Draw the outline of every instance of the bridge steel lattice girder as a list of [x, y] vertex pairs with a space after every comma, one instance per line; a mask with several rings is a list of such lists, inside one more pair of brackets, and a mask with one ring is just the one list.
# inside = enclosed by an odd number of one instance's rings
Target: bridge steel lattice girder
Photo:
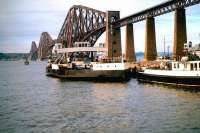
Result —
[[65, 20], [58, 36], [58, 40], [61, 40], [66, 42], [67, 43], [67, 47], [73, 47], [73, 43], [77, 41], [87, 41], [91, 43], [93, 45], [103, 32], [102, 30], [96, 31], [95, 34], [93, 34], [90, 36], [87, 35], [90, 34], [90, 33], [95, 31], [95, 30], [100, 28], [104, 26], [105, 24], [105, 16], [106, 16], [105, 12], [100, 11], [87, 7], [79, 5], [76, 5], [71, 8], [70, 9]]
[[166, 2], [165, 2], [155, 6], [142, 11], [126, 17], [119, 20], [114, 23], [113, 22], [114, 27], [122, 27], [126, 25], [131, 23], [135, 23], [141, 21], [142, 21], [149, 17], [154, 17], [168, 13], [174, 11], [178, 8], [185, 8], [190, 6], [195, 5], [200, 3], [200, 0], [171, 0]]

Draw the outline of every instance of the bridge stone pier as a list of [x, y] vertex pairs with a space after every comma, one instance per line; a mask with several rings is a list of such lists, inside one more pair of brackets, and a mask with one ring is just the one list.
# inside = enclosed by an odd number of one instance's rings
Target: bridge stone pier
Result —
[[151, 61], [156, 60], [157, 56], [156, 41], [155, 25], [155, 19], [152, 17], [148, 17], [146, 20], [146, 26], [145, 41], [145, 50], [144, 61]]
[[174, 25], [174, 36], [173, 53], [173, 59], [178, 60], [182, 59], [181, 58], [182, 55], [183, 57], [183, 53], [184, 43], [188, 42], [187, 41], [187, 37], [186, 24], [186, 20], [185, 9], [183, 8], [178, 8], [175, 10]]
[[135, 50], [134, 45], [134, 37], [133, 28], [133, 24], [129, 24], [127, 25], [126, 26], [126, 32], [125, 30], [126, 34], [125, 39], [126, 40], [125, 45], [125, 60], [129, 62], [135, 62], [136, 60]]
[[112, 23], [115, 22], [115, 21], [120, 19], [120, 12], [118, 11], [107, 11], [106, 14], [106, 39], [105, 46], [108, 50], [107, 54], [108, 58], [112, 59], [114, 57], [118, 57], [122, 56], [121, 39], [121, 32], [120, 27], [118, 28], [113, 28], [113, 27]]

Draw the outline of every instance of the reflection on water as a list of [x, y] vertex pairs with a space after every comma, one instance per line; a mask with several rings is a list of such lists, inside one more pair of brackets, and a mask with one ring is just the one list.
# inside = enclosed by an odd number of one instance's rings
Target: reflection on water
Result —
[[147, 86], [152, 86], [154, 89], [154, 87], [158, 87], [168, 89], [173, 89], [181, 91], [185, 91], [192, 92], [197, 93], [195, 92], [200, 92], [200, 88], [198, 86], [194, 87], [196, 86], [192, 87], [179, 85], [180, 86], [174, 85], [168, 85], [160, 83], [149, 83], [139, 82], [140, 85]]
[[99, 114], [100, 115], [110, 115], [114, 116], [117, 115], [121, 115], [126, 112], [123, 107], [123, 104], [122, 104], [126, 98], [126, 94], [127, 84], [123, 83], [95, 83], [92, 88], [93, 88], [92, 91], [93, 92], [95, 108], [95, 112]]
[[94, 87], [92, 88], [99, 89], [111, 89], [113, 88], [118, 89], [126, 89], [127, 85], [126, 83], [94, 83], [93, 85]]
[[56, 78], [45, 77], [45, 63], [35, 63], [33, 62], [28, 66], [23, 65], [23, 62], [0, 62], [0, 132], [4, 133], [39, 132], [68, 133], [73, 132], [77, 133], [82, 132], [95, 132], [99, 133], [108, 132], [120, 133], [145, 132], [187, 132], [200, 132], [200, 92], [196, 91], [190, 91], [174, 87], [152, 84], [139, 84], [135, 78], [126, 83], [106, 83], [84, 82], [79, 81], [75, 82], [66, 81], [62, 81]]
[[123, 83], [94, 83], [92, 92], [93, 92], [93, 94], [95, 97], [96, 98], [103, 100], [107, 100], [114, 99], [112, 100], [116, 99], [115, 100], [122, 98], [126, 97], [125, 96], [125, 90], [127, 86], [127, 84]]

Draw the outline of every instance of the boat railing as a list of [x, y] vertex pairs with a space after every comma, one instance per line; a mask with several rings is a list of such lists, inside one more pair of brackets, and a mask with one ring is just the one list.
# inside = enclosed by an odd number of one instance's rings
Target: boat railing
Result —
[[109, 57], [100, 58], [95, 60], [96, 63], [117, 63], [124, 62], [123, 58], [120, 56], [118, 57], [113, 57], [109, 58]]

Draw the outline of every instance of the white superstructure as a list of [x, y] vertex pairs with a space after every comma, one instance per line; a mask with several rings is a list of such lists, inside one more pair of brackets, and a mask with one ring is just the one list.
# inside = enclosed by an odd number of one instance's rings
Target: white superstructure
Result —
[[52, 50], [52, 54], [57, 54], [57, 50], [62, 49], [62, 43], [56, 43]]
[[106, 70], [104, 71], [109, 70], [125, 70], [125, 64], [123, 63], [95, 63], [91, 65], [93, 66], [92, 69], [96, 71], [101, 70]]
[[154, 75], [167, 76], [180, 76], [184, 77], [191, 76], [198, 76], [200, 79], [200, 71], [182, 71], [168, 70], [157, 70], [149, 69], [145, 69], [143, 73], [148, 74]]
[[53, 64], [51, 65], [52, 69], [53, 70], [59, 70], [59, 68], [58, 64]]
[[[90, 69], [95, 71], [117, 70], [125, 70], [127, 69], [125, 65], [125, 63], [123, 63], [123, 57], [114, 57], [111, 59], [107, 59], [105, 55], [108, 49], [103, 46], [106, 46], [102, 43], [95, 47], [93, 46], [88, 42], [75, 42], [73, 45], [73, 47], [67, 48], [63, 48], [61, 43], [56, 43], [53, 49], [53, 53], [60, 55], [61, 56], [54, 61], [57, 63], [52, 64], [52, 70], [59, 70], [59, 65], [62, 66], [64, 65], [74, 69]], [[84, 58], [84, 54], [86, 55], [85, 52], [92, 52], [96, 53], [91, 56], [94, 56], [92, 61], [86, 62], [83, 61], [85, 60], [79, 60], [80, 58]], [[77, 57], [77, 55], [72, 55], [68, 56], [69, 53], [76, 53], [80, 54], [81, 51], [83, 54], [81, 57]], [[61, 62], [63, 61], [64, 63]]]
[[200, 61], [188, 61], [182, 62], [176, 61], [178, 62], [172, 62], [172, 70], [177, 71], [200, 71]]
[[179, 61], [172, 61], [171, 65], [171, 69], [169, 70], [153, 69], [145, 69], [144, 72], [146, 74], [156, 75], [167, 76], [181, 76], [185, 77], [190, 76], [196, 76], [200, 77], [200, 61], [187, 61], [183, 62]]

